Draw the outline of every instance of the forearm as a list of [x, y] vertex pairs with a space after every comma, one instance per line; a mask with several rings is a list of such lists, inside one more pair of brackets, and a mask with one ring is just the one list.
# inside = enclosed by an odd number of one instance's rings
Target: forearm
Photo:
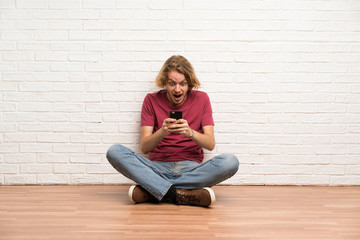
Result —
[[166, 134], [162, 128], [159, 129], [159, 130], [152, 134], [147, 136], [143, 136], [141, 139], [141, 151], [146, 154], [156, 148], [156, 147], [164, 137]]
[[210, 135], [201, 133], [194, 131], [194, 135], [191, 138], [196, 144], [203, 148], [208, 149], [206, 150], [212, 151], [215, 147], [215, 139], [213, 135]]

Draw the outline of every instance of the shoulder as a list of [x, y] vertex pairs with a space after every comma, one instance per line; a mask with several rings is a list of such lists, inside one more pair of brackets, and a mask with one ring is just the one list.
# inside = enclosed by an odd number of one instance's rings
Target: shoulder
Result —
[[152, 101], [157, 100], [163, 98], [164, 94], [165, 94], [165, 90], [160, 90], [160, 91], [152, 93], [149, 93], [145, 96], [144, 101]]
[[190, 94], [193, 100], [199, 101], [203, 100], [201, 101], [210, 101], [208, 94], [205, 92], [197, 90], [191, 90]]
[[207, 93], [202, 91], [196, 90], [191, 90], [190, 94], [194, 97], [197, 98], [209, 98]]

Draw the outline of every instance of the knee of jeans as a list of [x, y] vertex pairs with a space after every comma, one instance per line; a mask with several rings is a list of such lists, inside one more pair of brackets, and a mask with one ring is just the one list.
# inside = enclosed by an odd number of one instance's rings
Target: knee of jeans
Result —
[[237, 157], [235, 155], [231, 154], [225, 154], [224, 153], [223, 158], [224, 156], [223, 163], [229, 170], [233, 170], [233, 171], [237, 172], [237, 171], [239, 167], [239, 161]]
[[128, 150], [128, 148], [120, 144], [115, 144], [111, 146], [108, 150], [106, 154], [106, 157], [108, 160], [109, 161], [113, 160], [115, 156], [120, 154], [126, 150]]

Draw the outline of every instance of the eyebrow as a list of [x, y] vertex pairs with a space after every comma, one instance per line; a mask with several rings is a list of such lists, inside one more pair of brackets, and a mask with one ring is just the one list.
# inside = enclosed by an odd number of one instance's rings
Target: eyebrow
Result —
[[[172, 81], [174, 82], [176, 81], [170, 78], [168, 78], [168, 81]], [[187, 81], [185, 77], [184, 79], [180, 81], [180, 83], [184, 81]]]

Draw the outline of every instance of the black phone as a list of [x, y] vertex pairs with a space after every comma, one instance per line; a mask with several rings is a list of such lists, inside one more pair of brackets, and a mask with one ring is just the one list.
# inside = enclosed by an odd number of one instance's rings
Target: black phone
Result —
[[170, 118], [173, 118], [177, 120], [180, 119], [182, 119], [182, 111], [176, 110], [171, 110], [170, 113]]

